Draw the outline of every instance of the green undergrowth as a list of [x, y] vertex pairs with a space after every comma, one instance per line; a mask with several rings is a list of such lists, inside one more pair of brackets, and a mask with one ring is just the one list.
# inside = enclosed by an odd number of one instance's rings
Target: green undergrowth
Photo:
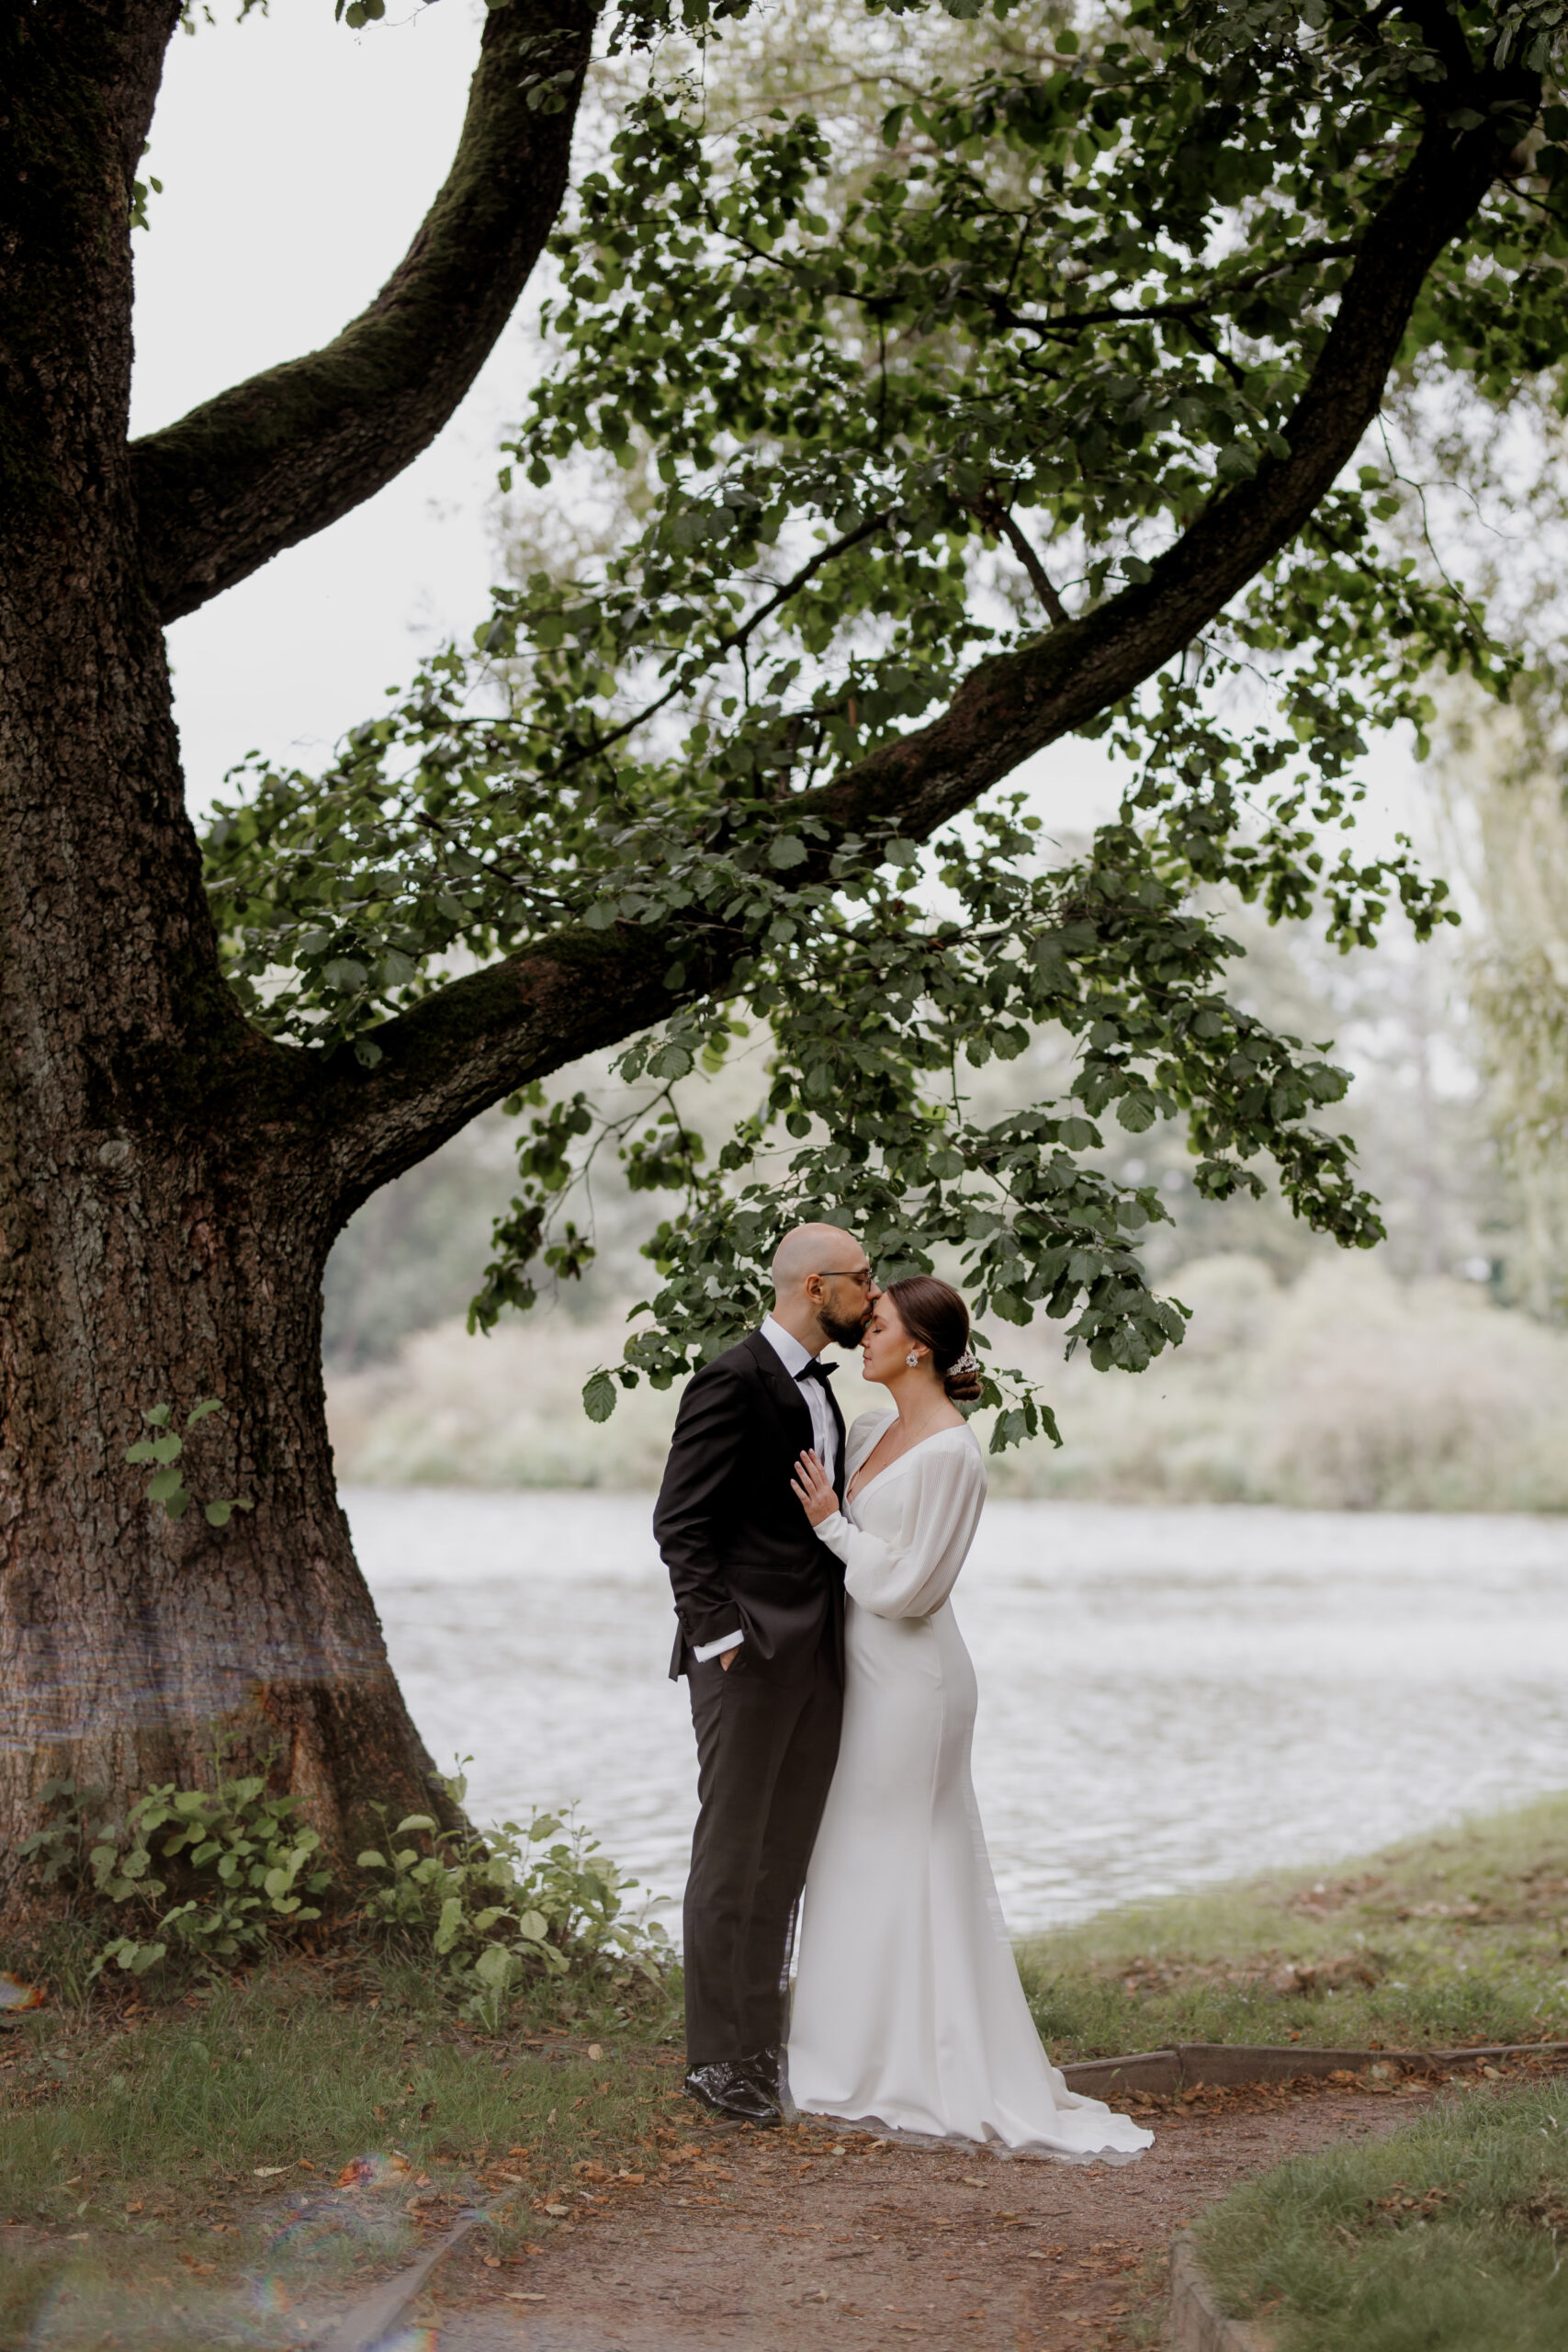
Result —
[[[297, 2313], [349, 2277], [376, 2275], [417, 2249], [424, 2232], [473, 2199], [508, 2197], [488, 2238], [507, 2263], [558, 2229], [581, 2227], [655, 2163], [706, 2133], [679, 2093], [677, 1987], [648, 1987], [633, 2012], [609, 1988], [552, 1979], [513, 2007], [503, 2030], [491, 2034], [457, 2014], [432, 1971], [371, 1951], [325, 1962], [294, 1956], [163, 1999], [152, 1987], [97, 1981], [86, 2001], [21, 2015], [0, 2033], [0, 2222], [20, 2227], [0, 2286], [0, 2346], [26, 2341], [41, 2311], [57, 2314], [40, 2341], [98, 2341], [101, 2320], [117, 2346], [236, 2342], [298, 2342]], [[170, 2284], [183, 2299], [181, 2328], [170, 2321]], [[60, 2337], [62, 2298], [74, 2316]]]
[[380, 1805], [378, 1841], [360, 1849], [353, 1873], [333, 1872], [296, 1795], [268, 1793], [266, 1775], [230, 1776], [220, 1747], [206, 1787], [156, 1786], [135, 1798], [122, 1815], [67, 1778], [44, 1783], [42, 1826], [21, 1845], [21, 1862], [46, 1916], [76, 1929], [91, 1945], [84, 1979], [112, 1970], [175, 1984], [285, 1950], [375, 1941], [433, 1964], [464, 2017], [495, 2032], [517, 2003], [554, 1977], [613, 1984], [632, 1998], [662, 1984], [671, 1958], [664, 1928], [626, 1903], [635, 1889], [581, 1825], [549, 1812], [474, 1831], [463, 1818], [467, 1784], [461, 1770], [439, 1783], [459, 1817], [448, 1827], [425, 1812], [393, 1816]]
[[1568, 2039], [1568, 1794], [1413, 1840], [1330, 1870], [1282, 1872], [1111, 1912], [1020, 1947], [1020, 1963], [1034, 2018], [1058, 2062], [1192, 2041], [1412, 2046]]
[[1197, 2224], [1197, 2251], [1219, 2299], [1233, 2314], [1263, 2320], [1278, 2352], [1560, 2352], [1568, 2332], [1568, 2084], [1457, 2095], [1389, 2137], [1298, 2159], [1244, 2186]]

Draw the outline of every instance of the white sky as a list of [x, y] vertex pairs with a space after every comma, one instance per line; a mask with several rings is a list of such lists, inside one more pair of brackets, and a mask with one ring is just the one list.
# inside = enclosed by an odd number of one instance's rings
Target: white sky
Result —
[[[355, 34], [333, 21], [332, 0], [273, 0], [272, 14], [175, 37], [146, 166], [165, 184], [135, 243], [138, 271], [133, 430], [152, 430], [231, 382], [327, 342], [375, 293], [400, 257], [444, 176], [458, 135], [481, 13], [467, 0], [447, 0]], [[382, 688], [405, 678], [422, 647], [481, 617], [491, 566], [484, 523], [501, 425], [524, 407], [526, 345], [513, 327], [445, 432], [417, 463], [351, 516], [283, 556], [170, 630], [177, 709], [193, 804], [205, 803], [230, 765], [252, 746], [309, 763], [345, 729], [378, 708]]]

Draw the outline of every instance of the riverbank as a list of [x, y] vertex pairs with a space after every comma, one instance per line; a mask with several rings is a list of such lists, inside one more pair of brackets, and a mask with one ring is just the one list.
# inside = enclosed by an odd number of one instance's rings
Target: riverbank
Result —
[[1568, 1795], [1553, 1795], [1527, 1807], [1469, 1822], [1320, 1871], [1282, 1871], [1152, 1903], [1122, 1905], [1078, 1927], [1028, 1939], [1020, 1949], [1020, 1966], [1042, 2036], [1059, 2059], [1076, 2059], [1194, 2041], [1410, 2047], [1568, 2039]]
[[[1382, 2134], [1431, 2100], [1427, 2086], [1331, 2084], [1145, 2102], [1160, 2158], [1126, 2174], [1000, 2164], [965, 2152], [871, 2149], [853, 2134], [726, 2135], [681, 2098], [676, 1984], [634, 2013], [546, 1985], [494, 2036], [459, 2020], [423, 1972], [364, 1952], [288, 1961], [181, 1992], [109, 1983], [88, 1996], [59, 1950], [48, 2003], [0, 2030], [0, 2340], [41, 2352], [172, 2352], [231, 2342], [283, 2352], [415, 2258], [476, 2201], [503, 2200], [451, 2257], [423, 2307], [452, 2349], [540, 2344], [530, 2315], [547, 2311], [557, 2346], [581, 2322], [648, 2346], [851, 2344], [928, 2334], [976, 2346], [1132, 2344], [1156, 2300], [1168, 2233], [1258, 2173], [1355, 2132]], [[1568, 1795], [1317, 1873], [1288, 1873], [1117, 1912], [1024, 1947], [1020, 1964], [1048, 2044], [1062, 2061], [1182, 2041], [1434, 2043], [1563, 2038], [1568, 1904]]]

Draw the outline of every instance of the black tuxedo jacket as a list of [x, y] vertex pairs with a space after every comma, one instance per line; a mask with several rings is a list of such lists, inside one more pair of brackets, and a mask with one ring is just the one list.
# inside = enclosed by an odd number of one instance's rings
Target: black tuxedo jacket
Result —
[[[817, 1538], [790, 1484], [796, 1457], [814, 1444], [810, 1413], [799, 1388], [765, 1339], [756, 1332], [699, 1370], [691, 1379], [682, 1401], [654, 1518], [654, 1532], [670, 1572], [679, 1624], [671, 1668], [671, 1679], [689, 1670], [692, 1648], [740, 1629], [746, 1639], [733, 1670], [784, 1678], [809, 1672], [824, 1643], [842, 1674], [843, 1567], [834, 1554]], [[839, 1477], [843, 1473], [844, 1436], [841, 1414], [828, 1390], [839, 1438]]]

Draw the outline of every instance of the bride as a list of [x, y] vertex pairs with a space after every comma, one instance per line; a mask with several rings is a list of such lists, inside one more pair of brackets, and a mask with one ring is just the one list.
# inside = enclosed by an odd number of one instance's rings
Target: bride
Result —
[[945, 1283], [919, 1275], [890, 1285], [877, 1304], [863, 1343], [865, 1377], [888, 1388], [897, 1409], [861, 1416], [847, 1437], [843, 1507], [814, 1452], [800, 1456], [794, 1488], [818, 1534], [846, 1565], [846, 1691], [839, 1760], [807, 1877], [788, 2052], [789, 2088], [798, 2109], [919, 2133], [998, 2143], [1078, 2161], [1130, 2161], [1154, 2136], [1098, 2100], [1075, 2096], [1045, 2057], [1025, 2001], [996, 1892], [969, 1773], [976, 1680], [948, 1600], [974, 1538], [987, 1490], [980, 1446], [953, 1400], [972, 1401], [980, 1391], [964, 1301]]

